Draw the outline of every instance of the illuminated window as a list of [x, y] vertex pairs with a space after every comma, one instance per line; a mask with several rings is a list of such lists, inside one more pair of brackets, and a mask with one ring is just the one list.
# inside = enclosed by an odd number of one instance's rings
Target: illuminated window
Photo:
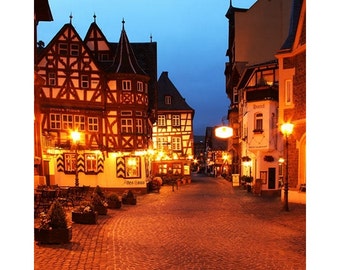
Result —
[[76, 167], [76, 155], [73, 153], [64, 153], [64, 167], [65, 173], [75, 173]]
[[166, 126], [166, 119], [165, 115], [158, 115], [158, 119], [157, 123], [158, 121], [158, 126]]
[[171, 139], [172, 143], [171, 144], [172, 150], [176, 151], [180, 151], [182, 149], [181, 144], [181, 138], [179, 137], [172, 137]]
[[125, 157], [125, 165], [126, 173], [125, 177], [128, 178], [139, 178], [140, 176], [140, 158], [138, 157]]
[[174, 175], [178, 174], [182, 174], [182, 168], [181, 164], [177, 163], [179, 164], [173, 164], [173, 174], [176, 174]]
[[180, 125], [180, 115], [173, 115], [172, 118], [172, 126], [177, 127], [181, 126]]
[[125, 118], [121, 119], [121, 132], [124, 133], [132, 133], [133, 131], [133, 122], [131, 118]]
[[61, 129], [61, 118], [60, 114], [50, 114], [50, 128], [53, 129]]
[[62, 128], [66, 130], [71, 129], [73, 129], [73, 115], [65, 114], [63, 114], [62, 117]]
[[168, 144], [167, 137], [157, 137], [157, 149], [168, 149]]
[[122, 90], [129, 91], [131, 90], [131, 81], [129, 80], [123, 80], [122, 83]]
[[85, 154], [85, 171], [88, 172], [97, 172], [97, 155], [95, 154]]
[[74, 118], [74, 128], [78, 130], [79, 131], [84, 131], [85, 129], [85, 117], [80, 115], [75, 115]]
[[158, 167], [158, 171], [157, 169], [158, 174], [167, 174], [167, 170], [168, 172], [167, 168], [167, 164], [159, 164]]
[[98, 125], [98, 118], [96, 117], [88, 117], [88, 130], [93, 132], [97, 132], [99, 130]]

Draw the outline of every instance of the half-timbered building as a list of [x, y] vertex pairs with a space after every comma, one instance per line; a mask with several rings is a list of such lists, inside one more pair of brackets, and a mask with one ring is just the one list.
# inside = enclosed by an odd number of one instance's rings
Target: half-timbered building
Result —
[[[38, 48], [36, 67], [36, 72], [44, 81], [36, 91], [35, 101], [39, 108], [39, 115], [37, 119], [41, 128], [40, 136], [42, 147], [42, 156], [45, 164], [43, 173], [47, 185], [56, 184], [63, 186], [84, 185], [123, 189], [138, 189], [145, 190], [147, 179], [151, 170], [150, 156], [146, 152], [152, 144], [152, 126], [155, 119], [155, 98], [157, 94], [157, 66], [156, 43], [151, 41], [146, 43], [129, 43], [123, 20], [119, 43], [108, 42], [97, 24], [94, 15], [94, 21], [90, 26], [83, 41], [72, 24], [72, 16], [69, 23], [64, 25], [47, 46]], [[77, 139], [71, 137], [72, 132], [77, 132]]]
[[194, 142], [193, 135], [193, 126], [194, 110], [187, 103], [168, 76], [168, 72], [164, 71], [161, 74], [158, 80], [157, 120], [153, 127], [153, 155], [152, 170], [153, 174], [164, 176], [171, 175], [179, 175], [185, 178], [190, 178], [191, 169], [191, 163], [193, 159]]

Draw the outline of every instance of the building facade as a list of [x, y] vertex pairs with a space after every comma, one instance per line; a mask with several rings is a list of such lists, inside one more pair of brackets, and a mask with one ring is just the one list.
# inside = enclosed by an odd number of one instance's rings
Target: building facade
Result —
[[280, 82], [279, 63], [275, 55], [285, 41], [289, 33], [291, 14], [294, 1], [275, 0], [275, 1], [258, 0], [248, 9], [234, 8], [231, 3], [226, 15], [229, 22], [229, 37], [227, 55], [229, 59], [225, 66], [226, 86], [226, 92], [231, 102], [228, 112], [229, 125], [234, 129], [234, 136], [229, 139], [228, 151], [232, 156], [232, 173], [239, 176], [251, 176], [260, 185], [262, 194], [280, 195], [283, 174], [282, 165], [279, 161], [283, 154], [282, 135], [279, 130], [279, 88]]
[[191, 170], [194, 154], [194, 140], [193, 127], [194, 109], [191, 108], [172, 82], [169, 78], [168, 72], [164, 71], [161, 74], [158, 80], [157, 118], [157, 120], [153, 127], [153, 133], [152, 137], [153, 145], [153, 174], [163, 176], [175, 174], [190, 178]]
[[[279, 125], [288, 122], [294, 124], [294, 128], [292, 133], [288, 139], [288, 149], [284, 149], [288, 152], [289, 163], [288, 168], [289, 199], [301, 202], [306, 202], [306, 194], [300, 191], [306, 191], [306, 184], [307, 180], [306, 173], [306, 0], [296, 0], [294, 3], [291, 18], [291, 22], [289, 34], [285, 42], [276, 55], [279, 63], [279, 78], [280, 82], [279, 91]], [[286, 151], [284, 157], [288, 157]]]
[[[151, 41], [146, 43], [130, 43], [125, 30], [125, 24], [123, 20], [119, 43], [108, 42], [98, 26], [94, 15], [94, 21], [90, 26], [83, 41], [72, 24], [72, 16], [69, 23], [65, 24], [46, 47], [38, 46], [35, 67], [36, 73], [40, 80], [35, 84], [35, 101], [36, 107], [35, 124], [40, 127], [40, 132], [36, 136], [36, 143], [41, 144], [42, 170], [37, 172], [36, 184], [42, 184], [41, 175], [46, 185], [57, 184], [61, 186], [84, 185], [126, 189], [144, 189], [151, 170], [151, 162], [147, 151], [152, 145], [152, 129], [155, 118], [155, 98], [157, 94], [157, 44]], [[76, 140], [70, 135], [77, 130], [79, 138]]]

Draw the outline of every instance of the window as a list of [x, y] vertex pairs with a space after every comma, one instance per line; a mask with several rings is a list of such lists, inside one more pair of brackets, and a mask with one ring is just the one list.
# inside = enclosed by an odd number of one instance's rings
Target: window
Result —
[[65, 165], [64, 164], [65, 173], [75, 173], [76, 169], [76, 155], [72, 153], [64, 153], [64, 157]]
[[92, 154], [93, 153], [89, 154], [85, 154], [85, 171], [88, 172], [97, 172], [97, 158], [96, 154]]
[[258, 132], [262, 133], [263, 131], [263, 114], [261, 113], [256, 113], [255, 116], [255, 125], [254, 125], [255, 127], [254, 132]]
[[99, 60], [102, 61], [109, 61], [109, 55], [105, 53], [101, 53], [99, 56]]
[[121, 132], [124, 133], [132, 133], [133, 131], [133, 122], [131, 118], [125, 118], [121, 119]]
[[142, 119], [136, 119], [136, 133], [142, 134], [143, 132], [143, 126], [142, 121], [143, 123]]
[[173, 164], [173, 173], [174, 175], [178, 175], [182, 174], [182, 168], [181, 164]]
[[73, 129], [73, 115], [63, 114], [62, 117], [62, 128], [66, 130], [71, 129]]
[[68, 51], [68, 47], [67, 43], [59, 43], [58, 46], [58, 51], [59, 55], [67, 55]]
[[158, 174], [167, 174], [168, 170], [167, 169], [167, 164], [159, 164], [158, 167], [158, 171], [157, 169]]
[[167, 137], [158, 137], [157, 140], [157, 149], [161, 149], [160, 150], [164, 149], [168, 149], [168, 142]]
[[171, 98], [171, 96], [165, 96], [165, 104], [166, 104], [170, 105], [172, 101]]
[[85, 118], [84, 116], [76, 115], [74, 117], [74, 128], [78, 130], [79, 131], [84, 131], [85, 129]]
[[71, 44], [70, 52], [71, 56], [78, 56], [79, 54], [79, 44]]
[[50, 128], [53, 129], [61, 129], [61, 119], [60, 114], [50, 114]]
[[56, 73], [52, 72], [49, 72], [48, 75], [48, 85], [55, 86], [56, 84]]
[[165, 115], [158, 115], [158, 119], [157, 123], [158, 121], [158, 126], [166, 126], [166, 119]]
[[98, 118], [96, 117], [88, 117], [88, 130], [93, 132], [97, 132], [98, 130]]
[[129, 91], [131, 90], [131, 81], [129, 80], [123, 80], [122, 83], [122, 90]]
[[180, 115], [173, 115], [172, 118], [172, 126], [177, 127], [181, 126], [180, 125]]
[[285, 80], [285, 92], [284, 90], [285, 96], [285, 105], [291, 105], [292, 103], [292, 80]]
[[180, 151], [182, 149], [181, 146], [181, 138], [179, 137], [172, 137], [171, 142], [172, 140], [171, 147], [172, 145], [172, 150], [176, 151]]
[[140, 158], [138, 157], [125, 157], [125, 163], [126, 173], [125, 177], [128, 178], [139, 178], [140, 176]]
[[81, 75], [81, 87], [84, 88], [89, 88], [89, 76], [87, 75]]
[[142, 92], [143, 92], [143, 83], [140, 81], [138, 81], [137, 84], [137, 91]]

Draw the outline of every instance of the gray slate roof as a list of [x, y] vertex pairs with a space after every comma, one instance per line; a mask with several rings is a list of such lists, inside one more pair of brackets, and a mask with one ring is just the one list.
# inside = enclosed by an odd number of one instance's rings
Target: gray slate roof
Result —
[[[174, 85], [171, 81], [168, 76], [168, 72], [164, 71], [163, 71], [158, 80], [158, 110], [190, 110], [195, 111], [190, 107]], [[165, 96], [171, 96], [172, 101], [171, 104], [165, 104]]]

